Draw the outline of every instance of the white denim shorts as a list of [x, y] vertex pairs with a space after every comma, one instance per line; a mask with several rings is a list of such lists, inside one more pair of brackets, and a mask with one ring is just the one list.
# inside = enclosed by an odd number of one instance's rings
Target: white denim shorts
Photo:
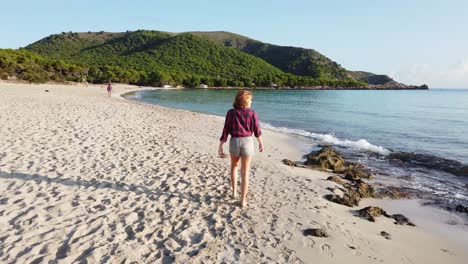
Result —
[[253, 137], [249, 136], [251, 137], [245, 137], [233, 138], [231, 137], [229, 145], [229, 149], [230, 155], [237, 156], [251, 156], [255, 154], [254, 147], [254, 141]]

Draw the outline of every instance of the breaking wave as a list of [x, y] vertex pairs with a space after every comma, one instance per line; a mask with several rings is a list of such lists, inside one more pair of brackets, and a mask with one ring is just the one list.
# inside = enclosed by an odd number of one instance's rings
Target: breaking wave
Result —
[[370, 143], [365, 139], [353, 140], [345, 139], [341, 139], [337, 137], [333, 134], [322, 134], [310, 132], [304, 130], [298, 129], [294, 129], [283, 127], [276, 127], [271, 125], [267, 123], [262, 123], [262, 127], [272, 130], [287, 133], [298, 135], [319, 140], [323, 142], [328, 144], [350, 148], [363, 151], [369, 151], [377, 153], [383, 155], [390, 155], [391, 151], [381, 146], [374, 145]]

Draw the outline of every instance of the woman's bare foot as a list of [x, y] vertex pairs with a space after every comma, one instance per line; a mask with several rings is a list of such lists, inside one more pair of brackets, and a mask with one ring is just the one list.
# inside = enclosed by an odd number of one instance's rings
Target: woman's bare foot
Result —
[[240, 205], [241, 208], [245, 208], [247, 206], [247, 202], [246, 201], [242, 201], [241, 200]]
[[237, 193], [233, 193], [232, 196], [233, 199], [236, 199], [238, 197]]

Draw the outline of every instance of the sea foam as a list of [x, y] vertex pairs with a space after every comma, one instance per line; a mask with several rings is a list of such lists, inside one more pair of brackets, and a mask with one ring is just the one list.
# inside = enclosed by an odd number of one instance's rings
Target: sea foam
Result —
[[309, 132], [304, 130], [298, 129], [294, 129], [283, 127], [275, 127], [270, 124], [266, 123], [261, 123], [264, 128], [276, 131], [292, 134], [298, 135], [319, 140], [325, 143], [354, 149], [362, 151], [369, 151], [377, 153], [381, 155], [387, 155], [391, 153], [391, 151], [381, 146], [374, 145], [370, 143], [364, 139], [355, 140], [355, 141], [347, 139], [341, 139], [337, 137], [333, 134], [324, 134]]

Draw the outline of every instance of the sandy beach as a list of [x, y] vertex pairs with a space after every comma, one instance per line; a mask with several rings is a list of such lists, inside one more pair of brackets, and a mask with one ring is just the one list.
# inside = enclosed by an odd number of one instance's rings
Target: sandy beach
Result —
[[[417, 202], [366, 200], [356, 209], [330, 202], [323, 198], [337, 184], [326, 180], [330, 173], [286, 166], [281, 159], [300, 160], [303, 153], [295, 146], [294, 139], [285, 134], [264, 130], [265, 151], [254, 157], [247, 208], [242, 210], [231, 196], [229, 177], [229, 160], [218, 158], [217, 149], [224, 119], [218, 117], [124, 100], [120, 95], [139, 88], [128, 85], [114, 85], [114, 95], [108, 98], [104, 85], [81, 86], [48, 84], [32, 85], [0, 82], [0, 263], [255, 263], [468, 263], [468, 226], [456, 215], [418, 207]], [[416, 227], [396, 225], [390, 219], [381, 217], [374, 223], [353, 215], [353, 210], [377, 204], [391, 213], [403, 213], [415, 223]], [[323, 228], [330, 237], [305, 236], [303, 231], [309, 228]], [[419, 208], [414, 217], [404, 208]], [[391, 240], [381, 236], [382, 231], [390, 233]], [[426, 219], [428, 210], [436, 220]]]

